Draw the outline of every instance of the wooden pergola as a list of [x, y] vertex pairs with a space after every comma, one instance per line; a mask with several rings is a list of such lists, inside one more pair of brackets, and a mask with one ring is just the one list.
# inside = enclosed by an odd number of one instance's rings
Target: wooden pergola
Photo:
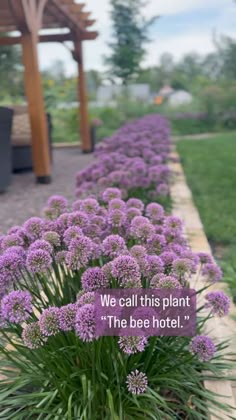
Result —
[[[72, 55], [78, 64], [79, 77], [78, 78], [78, 97], [80, 105], [79, 111], [80, 117], [80, 132], [83, 152], [89, 152], [91, 149], [91, 140], [87, 104], [86, 83], [83, 65], [82, 41], [93, 40], [98, 36], [97, 32], [88, 30], [88, 28], [96, 22], [90, 18], [90, 13], [83, 11], [85, 5], [76, 3], [72, 0], [0, 0], [0, 36], [0, 45], [8, 45], [21, 44], [23, 53], [23, 62], [25, 70], [25, 91], [27, 99], [31, 126], [32, 138], [32, 147], [34, 167], [37, 182], [42, 183], [49, 183], [51, 179], [51, 171], [50, 156], [48, 144], [48, 133], [43, 96], [42, 82], [39, 67], [37, 51], [37, 46], [38, 42], [59, 42], [72, 41], [73, 45]], [[41, 29], [49, 30], [54, 29], [53, 33], [39, 34]], [[16, 31], [20, 31], [20, 36], [15, 35]], [[8, 32], [8, 36], [3, 35]]]

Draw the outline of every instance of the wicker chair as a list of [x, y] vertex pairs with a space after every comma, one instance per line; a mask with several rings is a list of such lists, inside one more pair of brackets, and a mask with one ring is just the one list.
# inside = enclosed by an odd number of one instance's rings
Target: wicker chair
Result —
[[11, 180], [12, 167], [11, 150], [11, 145], [10, 141], [11, 135], [12, 120], [13, 116], [13, 110], [5, 107], [0, 107], [0, 193], [4, 192], [10, 184]]
[[[32, 156], [31, 137], [31, 130], [29, 117], [27, 107], [25, 106], [14, 106], [13, 109], [14, 110], [13, 123], [11, 140], [12, 148], [12, 167], [13, 171], [32, 170], [33, 166]], [[48, 129], [49, 137], [49, 143], [51, 158], [52, 156], [51, 137], [52, 129], [51, 118], [49, 114], [47, 114]]]

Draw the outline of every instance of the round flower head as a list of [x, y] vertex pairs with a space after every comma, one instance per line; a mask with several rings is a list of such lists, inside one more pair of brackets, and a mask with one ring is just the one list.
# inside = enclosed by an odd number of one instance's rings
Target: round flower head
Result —
[[54, 336], [60, 331], [59, 318], [59, 312], [60, 312], [59, 308], [54, 307], [50, 307], [50, 308], [44, 310], [41, 315], [39, 319], [39, 323], [40, 329], [43, 335], [47, 336]]
[[202, 270], [202, 274], [208, 278], [206, 279], [210, 282], [217, 282], [221, 280], [223, 274], [221, 269], [216, 264], [212, 263], [208, 263], [204, 265]]
[[88, 292], [84, 293], [82, 290], [77, 296], [77, 303], [76, 301], [77, 308], [82, 306], [86, 304], [93, 304], [95, 300], [95, 293], [93, 292]]
[[59, 247], [61, 245], [61, 241], [60, 236], [57, 232], [53, 231], [46, 231], [48, 232], [44, 232], [42, 236], [42, 239], [48, 242], [54, 247]]
[[28, 237], [32, 240], [35, 240], [40, 238], [42, 234], [44, 227], [44, 222], [41, 218], [35, 217], [33, 217], [29, 219], [24, 223], [23, 227], [25, 230], [27, 237]]
[[127, 208], [135, 208], [141, 211], [142, 213], [144, 209], [144, 205], [142, 201], [136, 198], [130, 198], [127, 202]]
[[163, 207], [159, 204], [155, 203], [151, 203], [147, 205], [146, 210], [146, 214], [149, 219], [154, 223], [158, 223], [163, 220], [164, 215], [164, 211]]
[[4, 319], [12, 323], [18, 324], [24, 322], [29, 318], [32, 311], [32, 297], [29, 292], [25, 291], [14, 291], [3, 297], [1, 304], [1, 312]]
[[141, 210], [138, 210], [140, 209], [133, 207], [131, 207], [127, 209], [127, 219], [130, 223], [136, 216], [141, 216], [142, 214]]
[[206, 297], [207, 303], [206, 301], [205, 307], [211, 309], [212, 314], [222, 317], [228, 315], [230, 310], [230, 299], [224, 292], [220, 291], [215, 291], [207, 294]]
[[43, 239], [39, 239], [41, 240], [37, 240], [31, 244], [29, 248], [29, 252], [40, 249], [43, 250], [45, 250], [47, 253], [52, 254], [53, 250], [53, 248], [51, 244]]
[[131, 372], [127, 377], [127, 382], [126, 380], [128, 390], [132, 393], [132, 394], [137, 395], [144, 393], [147, 389], [148, 385], [148, 380], [146, 374], [136, 369], [136, 370]]
[[177, 257], [175, 253], [170, 251], [166, 251], [161, 254], [160, 253], [160, 258], [161, 258], [164, 264], [165, 268], [167, 268], [171, 267], [173, 262], [176, 258]]
[[75, 318], [77, 310], [78, 309], [76, 304], [68, 304], [59, 308], [58, 315], [59, 322], [59, 326], [62, 331], [70, 331], [74, 329], [75, 322]]
[[47, 202], [48, 207], [51, 208], [55, 209], [58, 213], [58, 215], [65, 212], [67, 209], [68, 205], [68, 201], [65, 197], [58, 195], [54, 195], [49, 198]]
[[169, 188], [168, 184], [164, 183], [162, 183], [158, 185], [156, 189], [157, 194], [164, 197], [168, 196], [169, 192]]
[[16, 279], [20, 278], [21, 274], [21, 270], [23, 269], [24, 265], [24, 255], [18, 252], [12, 251], [10, 247], [4, 254], [0, 256], [0, 282], [1, 288], [4, 286], [11, 286], [15, 279]]
[[47, 341], [47, 337], [44, 336], [41, 331], [39, 324], [39, 322], [35, 322], [25, 326], [22, 333], [22, 339], [26, 347], [33, 350], [33, 349], [37, 349], [43, 345]]
[[12, 233], [8, 235], [6, 235], [4, 236], [1, 241], [1, 248], [2, 250], [6, 250], [11, 247], [16, 246], [22, 246], [24, 245], [24, 241], [21, 236], [17, 233]]
[[99, 210], [99, 204], [97, 200], [93, 198], [86, 198], [88, 199], [81, 200], [81, 202], [80, 207], [82, 211], [90, 215], [96, 215]]
[[203, 264], [213, 263], [213, 259], [212, 259], [211, 255], [204, 252], [199, 252], [198, 255], [200, 263]]
[[164, 265], [160, 257], [159, 257], [155, 255], [148, 255], [146, 258], [146, 275], [148, 278], [152, 278], [155, 274], [162, 273], [163, 273], [164, 267]]
[[141, 259], [145, 259], [147, 256], [147, 251], [145, 247], [141, 245], [134, 245], [130, 250], [130, 255], [139, 261]]
[[55, 208], [49, 207], [44, 207], [42, 212], [42, 216], [46, 219], [50, 221], [52, 221], [56, 220], [59, 214], [59, 213]]
[[182, 231], [183, 225], [182, 221], [179, 217], [173, 216], [167, 216], [164, 223], [165, 227], [174, 232], [178, 231]]
[[202, 336], [198, 335], [199, 336], [194, 337], [191, 342], [190, 345], [190, 352], [198, 357], [200, 361], [205, 362], [211, 360], [215, 353], [216, 349], [214, 344], [210, 337], [206, 336]]
[[89, 222], [88, 216], [85, 212], [79, 211], [74, 211], [76, 212], [69, 213], [68, 220], [68, 225], [69, 227], [74, 226], [78, 226], [81, 228], [85, 228]]
[[164, 235], [154, 234], [147, 240], [147, 249], [149, 253], [154, 254], [160, 255], [161, 254], [163, 250], [165, 245], [166, 245], [166, 241]]
[[136, 216], [131, 222], [131, 235], [135, 238], [144, 241], [148, 240], [155, 232], [155, 229], [148, 219], [142, 216]]
[[139, 352], [143, 352], [147, 343], [147, 338], [145, 337], [132, 336], [128, 337], [122, 336], [124, 337], [120, 337], [118, 343], [120, 348], [124, 353], [129, 354], [134, 354]]
[[126, 204], [123, 200], [119, 199], [113, 199], [109, 201], [109, 203], [108, 207], [109, 211], [114, 210], [120, 210], [124, 212], [126, 211]]
[[69, 213], [63, 213], [57, 218], [56, 223], [56, 230], [59, 234], [63, 234], [66, 229], [68, 228], [69, 222]]
[[33, 250], [28, 252], [27, 258], [26, 262], [28, 270], [33, 273], [41, 273], [45, 271], [50, 267], [52, 263], [52, 259], [49, 253], [46, 251], [42, 249], [36, 249], [38, 250]]
[[77, 226], [74, 226], [67, 228], [64, 233], [63, 237], [64, 243], [68, 246], [70, 244], [71, 240], [76, 238], [80, 236], [83, 236], [83, 232], [81, 228]]
[[175, 275], [181, 278], [190, 273], [192, 268], [192, 264], [190, 260], [188, 259], [182, 258], [178, 258], [174, 260], [172, 264], [172, 270]]
[[124, 240], [121, 236], [117, 235], [111, 235], [106, 237], [102, 244], [103, 252], [104, 255], [110, 257], [110, 258], [114, 258], [118, 256], [127, 252], [127, 248]]
[[96, 268], [88, 268], [83, 274], [81, 280], [82, 286], [85, 291], [92, 291], [103, 288], [103, 289], [107, 287], [108, 286], [108, 282], [107, 278], [104, 274], [103, 270], [98, 267], [94, 267]]
[[60, 265], [62, 265], [66, 264], [66, 261], [68, 252], [64, 250], [62, 251], [60, 251], [55, 254], [55, 262]]
[[122, 197], [122, 191], [117, 188], [106, 188], [102, 195], [102, 198], [105, 203], [107, 203], [111, 200], [116, 198], [121, 199]]
[[141, 285], [141, 275], [138, 263], [137, 262], [133, 257], [129, 256], [119, 256], [112, 261], [111, 270], [113, 278], [117, 278], [121, 286], [126, 288], [137, 287], [139, 288]]
[[72, 205], [72, 210], [75, 211], [80, 211], [81, 209], [81, 203], [84, 201], [80, 199], [76, 200]]
[[76, 334], [80, 337], [82, 341], [90, 342], [94, 340], [96, 338], [95, 335], [95, 309], [93, 304], [85, 304], [85, 305], [81, 307], [77, 310], [75, 324], [75, 330]]
[[178, 289], [182, 288], [181, 284], [179, 282], [175, 277], [162, 275], [157, 274], [157, 275], [154, 276], [151, 281], [151, 286], [152, 288], [167, 289]]
[[87, 265], [89, 261], [89, 260], [92, 256], [93, 250], [94, 248], [93, 243], [90, 239], [85, 236], [82, 236], [75, 239], [72, 239], [69, 246], [69, 251], [67, 254], [66, 258], [66, 262], [70, 269], [76, 270]]
[[112, 210], [110, 210], [108, 214], [108, 220], [109, 224], [113, 227], [120, 227], [125, 225], [127, 219], [126, 218], [126, 213], [123, 212], [123, 211], [116, 209]]

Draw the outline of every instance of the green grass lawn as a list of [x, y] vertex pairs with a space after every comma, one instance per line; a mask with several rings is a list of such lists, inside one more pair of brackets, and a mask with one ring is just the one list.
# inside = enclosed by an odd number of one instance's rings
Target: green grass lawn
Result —
[[229, 283], [236, 303], [236, 133], [232, 132], [221, 135], [216, 135], [212, 138], [201, 140], [183, 140], [178, 142], [177, 147], [184, 168], [188, 183], [191, 188], [196, 206], [198, 207], [205, 231], [210, 242], [216, 257], [219, 259], [225, 271], [225, 276]]

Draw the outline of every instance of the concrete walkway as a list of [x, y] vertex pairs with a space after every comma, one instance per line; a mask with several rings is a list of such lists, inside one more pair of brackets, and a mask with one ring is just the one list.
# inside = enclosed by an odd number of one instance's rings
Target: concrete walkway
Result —
[[[173, 174], [173, 178], [171, 186], [171, 194], [173, 205], [173, 213], [183, 219], [185, 226], [185, 232], [191, 247], [194, 252], [206, 252], [212, 255], [212, 252], [204, 231], [203, 226], [198, 211], [194, 205], [191, 192], [187, 184], [183, 169], [181, 165], [178, 161], [179, 156], [174, 146], [172, 155], [174, 159], [169, 165]], [[207, 322], [207, 332], [217, 341], [223, 341], [227, 339], [231, 340], [231, 351], [235, 353], [236, 347], [236, 323], [230, 316], [222, 318], [213, 318]], [[233, 409], [230, 417], [219, 410], [218, 413], [222, 420], [227, 420], [231, 418], [236, 419], [236, 384], [235, 382], [225, 381], [208, 381], [204, 384], [207, 389], [224, 396], [219, 401], [230, 405], [235, 408]], [[193, 281], [193, 287], [199, 290], [206, 285], [205, 280], [198, 275]], [[222, 282], [215, 285], [211, 286], [210, 290], [223, 290], [226, 288]], [[236, 307], [232, 303], [231, 311], [231, 315], [236, 315]], [[211, 415], [209, 420], [216, 420], [218, 417]], [[236, 376], [236, 372], [229, 372], [229, 374]], [[199, 300], [198, 305], [202, 304]]]
[[79, 170], [85, 167], [92, 161], [93, 157], [91, 154], [81, 154], [79, 147], [54, 149], [53, 154], [53, 182], [49, 185], [39, 185], [35, 184], [34, 176], [32, 172], [14, 174], [12, 178], [12, 183], [9, 189], [6, 193], [0, 195], [0, 234], [6, 233], [7, 229], [15, 225], [20, 224], [30, 217], [40, 215], [42, 210], [47, 200], [51, 195], [56, 194], [65, 195], [71, 202], [75, 196], [75, 173]]

